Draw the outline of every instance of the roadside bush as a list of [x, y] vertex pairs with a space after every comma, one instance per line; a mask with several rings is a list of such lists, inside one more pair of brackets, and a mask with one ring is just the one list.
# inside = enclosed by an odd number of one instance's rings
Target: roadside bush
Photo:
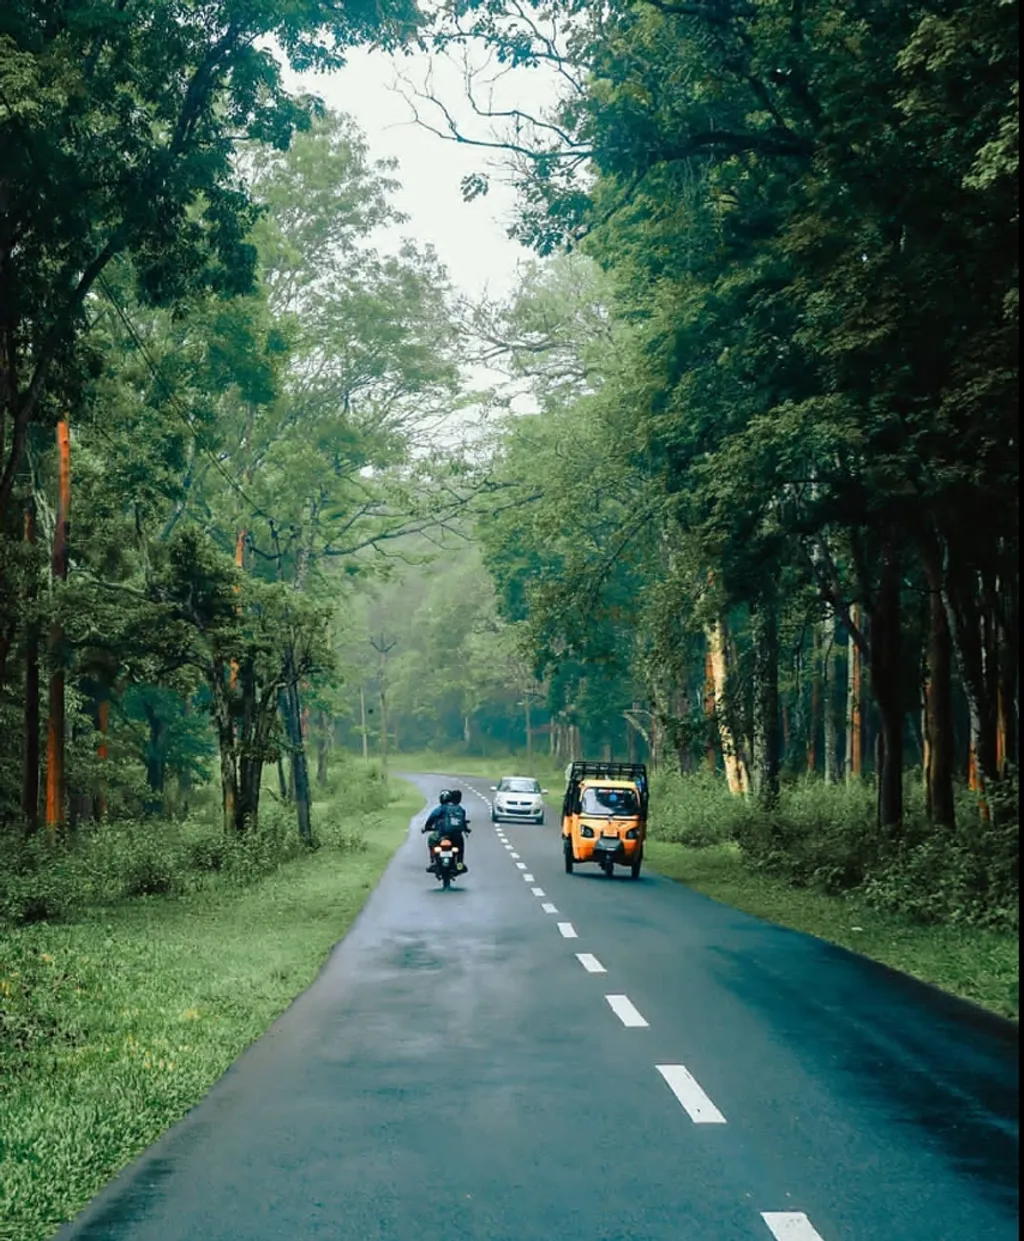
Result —
[[[262, 799], [258, 827], [238, 837], [224, 833], [215, 803], [204, 813], [177, 820], [146, 818], [84, 825], [66, 838], [52, 844], [44, 832], [27, 839], [13, 826], [0, 841], [0, 924], [13, 925], [62, 920], [83, 906], [110, 904], [123, 899], [180, 896], [218, 882], [242, 886], [256, 882], [307, 850], [297, 833], [294, 807], [269, 794]], [[318, 791], [314, 812], [314, 845], [354, 854], [366, 851], [365, 832], [380, 821], [381, 812], [399, 796], [376, 765], [366, 766], [352, 759], [336, 762], [329, 786]]]
[[877, 859], [878, 840], [873, 791], [865, 783], [827, 785], [820, 781], [806, 779], [784, 790], [772, 812], [756, 807], [744, 818], [737, 839], [749, 867], [785, 879], [796, 886], [813, 886], [833, 895], [860, 886]]
[[908, 915], [919, 922], [973, 925], [1012, 931], [1019, 930], [1019, 839], [1017, 777], [1015, 772], [990, 795], [988, 822], [980, 814], [976, 796], [965, 789], [958, 798], [956, 830], [940, 829], [926, 823], [920, 815], [909, 820], [904, 838], [890, 855], [882, 857], [863, 885], [864, 894], [876, 907]]
[[900, 839], [890, 842], [879, 834], [876, 824], [875, 791], [870, 781], [829, 785], [810, 777], [783, 788], [776, 807], [768, 813], [753, 800], [731, 796], [721, 776], [704, 772], [684, 777], [676, 773], [658, 773], [652, 780], [651, 838], [694, 848], [712, 847], [732, 840], [739, 845], [745, 866], [796, 886], [816, 889], [831, 895], [859, 891], [876, 907], [926, 923], [963, 924], [1015, 931], [1019, 924], [1019, 846], [1016, 773], [989, 794], [990, 819], [981, 817], [976, 796], [964, 788], [957, 792], [957, 830], [936, 828], [925, 816], [920, 773], [908, 773], [905, 788], [906, 817]]
[[745, 830], [752, 813], [751, 805], [745, 800], [731, 795], [721, 776], [705, 771], [683, 776], [676, 771], [656, 772], [651, 781], [651, 810], [650, 831], [652, 838], [696, 848], [703, 848], [738, 839]]

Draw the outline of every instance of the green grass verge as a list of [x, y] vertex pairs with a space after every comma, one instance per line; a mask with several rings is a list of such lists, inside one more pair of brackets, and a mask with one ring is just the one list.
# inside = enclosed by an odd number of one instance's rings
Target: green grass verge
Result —
[[182, 899], [142, 898], [102, 910], [92, 909], [66, 924], [30, 926], [0, 935], [0, 1240], [42, 1241], [74, 1215], [108, 1180], [197, 1103], [229, 1065], [313, 981], [333, 945], [344, 935], [400, 842], [423, 797], [409, 784], [394, 782], [398, 800], [350, 825], [364, 847], [326, 848], [287, 864], [250, 888], [214, 885]]
[[835, 897], [811, 890], [793, 888], [782, 881], [750, 871], [743, 864], [735, 844], [696, 848], [649, 839], [645, 846], [645, 859], [653, 870], [730, 905], [780, 925], [806, 932], [864, 955], [1015, 1020], [1019, 1014], [1019, 967], [1018, 936], [976, 928], [947, 925], [922, 925], [890, 913], [881, 912], [855, 896]]

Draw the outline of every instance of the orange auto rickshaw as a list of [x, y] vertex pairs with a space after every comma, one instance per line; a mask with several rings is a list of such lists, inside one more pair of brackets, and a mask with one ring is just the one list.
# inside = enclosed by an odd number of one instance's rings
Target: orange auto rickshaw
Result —
[[576, 864], [592, 862], [600, 866], [610, 878], [616, 865], [628, 866], [633, 879], [640, 875], [647, 822], [648, 802], [648, 784], [646, 766], [642, 764], [581, 761], [570, 764], [562, 814], [562, 835], [565, 871], [571, 875]]

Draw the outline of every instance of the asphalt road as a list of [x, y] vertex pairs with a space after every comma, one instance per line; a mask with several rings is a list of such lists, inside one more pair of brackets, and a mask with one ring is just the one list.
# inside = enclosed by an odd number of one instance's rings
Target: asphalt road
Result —
[[[79, 1241], [752, 1241], [1006, 1241], [1017, 1236], [1018, 1040], [1007, 1025], [840, 949], [759, 921], [656, 876], [605, 878], [593, 867], [564, 875], [556, 826], [490, 825], [487, 781], [461, 780], [473, 829], [467, 846], [468, 876], [447, 894], [427, 874], [421, 815], [347, 938], [337, 947], [317, 981], [227, 1073], [199, 1106], [110, 1185], [59, 1237]], [[416, 777], [431, 799], [445, 781]]]

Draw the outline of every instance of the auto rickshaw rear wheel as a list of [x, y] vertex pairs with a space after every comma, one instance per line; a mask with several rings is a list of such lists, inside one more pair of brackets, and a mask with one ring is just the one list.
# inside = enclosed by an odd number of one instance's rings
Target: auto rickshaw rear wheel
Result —
[[640, 877], [643, 854], [640, 850], [631, 864], [631, 878], [636, 879]]
[[565, 873], [572, 874], [573, 872], [574, 859], [570, 840], [564, 839], [563, 846], [564, 863]]

